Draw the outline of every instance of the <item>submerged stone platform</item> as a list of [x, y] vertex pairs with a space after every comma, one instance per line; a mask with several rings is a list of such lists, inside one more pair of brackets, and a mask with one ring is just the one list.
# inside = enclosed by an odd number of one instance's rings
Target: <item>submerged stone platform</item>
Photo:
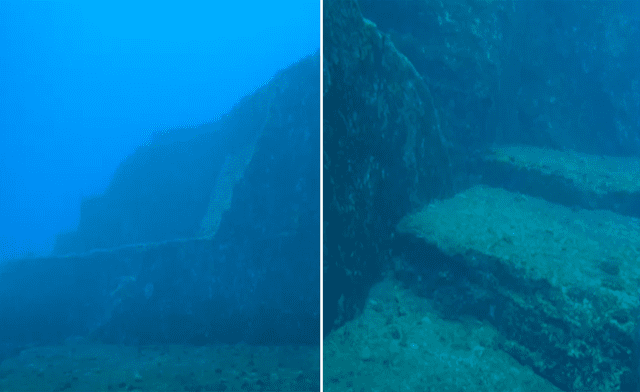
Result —
[[[253, 344], [318, 344], [319, 314], [316, 277], [302, 273], [310, 268], [301, 260], [283, 254], [266, 259], [253, 255], [247, 250], [240, 252], [234, 241], [229, 242], [215, 238], [203, 237], [122, 246], [114, 249], [98, 249], [85, 253], [0, 263], [0, 327], [3, 341], [26, 345], [59, 343], [70, 336], [87, 336], [98, 342], [125, 344], [201, 344], [246, 342]], [[296, 236], [291, 235], [269, 240], [285, 249], [295, 249]]]
[[[563, 389], [574, 390], [618, 390], [637, 384], [637, 343], [640, 270], [640, 221], [633, 217], [624, 216], [610, 211], [569, 208], [538, 198], [487, 186], [476, 186], [443, 201], [437, 201], [404, 218], [398, 225], [398, 231], [421, 238], [431, 247], [444, 254], [449, 264], [440, 274], [445, 282], [448, 274], [458, 275], [458, 279], [450, 279], [453, 292], [464, 286], [465, 296], [450, 295], [454, 300], [463, 298], [475, 309], [480, 309], [503, 335], [502, 349]], [[616, 181], [606, 182], [596, 175], [579, 181], [580, 169], [576, 166], [571, 183], [590, 189], [633, 189], [630, 182]], [[567, 173], [554, 166], [555, 158], [550, 161], [541, 158], [537, 169], [540, 176], [559, 176], [558, 172]], [[523, 156], [512, 160], [508, 156], [497, 152], [496, 162], [506, 162], [522, 169], [534, 159]], [[548, 169], [543, 173], [543, 162], [548, 162]]]
[[530, 146], [502, 146], [493, 148], [485, 156], [480, 169], [484, 183], [497, 187], [501, 187], [539, 197], [564, 205], [590, 209], [607, 209], [626, 215], [640, 217], [640, 159], [633, 157], [616, 157], [592, 155], [569, 150], [561, 151]]
[[60, 343], [70, 336], [89, 337], [101, 343], [132, 344], [180, 344], [247, 343], [259, 345], [300, 344], [318, 346], [320, 325], [318, 257], [320, 212], [319, 171], [319, 52], [276, 74], [271, 81], [243, 99], [219, 120], [196, 128], [182, 128], [162, 133], [122, 162], [104, 194], [83, 201], [77, 230], [59, 235], [52, 257], [5, 261], [0, 264], [0, 358], [16, 354], [24, 346]]

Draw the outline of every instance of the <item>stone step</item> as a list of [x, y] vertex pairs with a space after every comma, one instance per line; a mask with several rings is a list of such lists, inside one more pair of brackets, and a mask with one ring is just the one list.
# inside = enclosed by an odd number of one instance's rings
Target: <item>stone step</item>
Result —
[[[449, 264], [439, 275], [450, 278], [438, 280], [438, 285], [449, 284], [452, 297], [469, 302], [467, 307], [451, 302], [460, 309], [485, 309], [488, 318], [505, 336], [504, 350], [562, 388], [569, 390], [616, 390], [637, 383], [637, 351], [640, 262], [640, 223], [638, 219], [621, 215], [610, 211], [569, 208], [538, 198], [487, 186], [476, 186], [445, 200], [437, 201], [402, 219], [397, 231], [421, 238], [446, 256]], [[560, 170], [550, 162], [548, 172]]]
[[[313, 275], [301, 273], [311, 268], [297, 259], [297, 264], [273, 251], [270, 244], [282, 245], [282, 249], [290, 249], [295, 236], [263, 240], [253, 239], [262, 249], [274, 255], [264, 259], [239, 252], [236, 243], [205, 237], [126, 245], [111, 249], [95, 249], [88, 253], [0, 262], [0, 359], [15, 352], [14, 345], [52, 344], [73, 336], [88, 336], [95, 341], [120, 344], [159, 344], [172, 343], [204, 345], [219, 342], [233, 344], [243, 341], [252, 344], [319, 344], [319, 311]], [[299, 287], [309, 287], [307, 292]]]
[[590, 155], [569, 150], [561, 151], [529, 146], [503, 146], [492, 148], [484, 158], [480, 168], [484, 183], [497, 187], [501, 187], [538, 197], [567, 206], [576, 206], [589, 209], [608, 209], [626, 215], [640, 217], [640, 159], [632, 157], [617, 157]]

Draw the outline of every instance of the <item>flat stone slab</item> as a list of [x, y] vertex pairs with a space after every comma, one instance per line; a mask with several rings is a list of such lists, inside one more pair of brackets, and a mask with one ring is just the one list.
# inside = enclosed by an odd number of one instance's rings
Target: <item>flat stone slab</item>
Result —
[[[111, 249], [96, 249], [87, 253], [10, 261], [0, 264], [0, 360], [14, 353], [18, 344], [54, 344], [70, 336], [86, 336], [103, 343], [138, 345], [175, 343], [200, 345], [216, 343], [283, 344], [298, 344], [317, 345], [319, 337], [319, 306], [317, 277], [303, 273], [311, 268], [301, 260], [296, 264], [284, 256], [261, 259], [260, 255], [243, 256], [237, 243], [205, 237], [126, 245]], [[293, 235], [270, 239], [285, 250], [293, 240]], [[270, 245], [264, 245], [264, 254], [277, 254]]]
[[183, 345], [160, 345], [130, 346], [93, 343], [80, 338], [72, 338], [59, 345], [28, 347], [15, 356], [0, 362], [0, 390], [5, 391], [178, 391], [236, 391], [241, 390], [306, 391], [319, 390], [319, 347], [287, 345], [279, 346], [253, 346], [245, 344], [229, 345], [221, 344], [203, 346]]
[[482, 169], [483, 181], [493, 186], [506, 187], [520, 192], [542, 197], [548, 200], [565, 205], [593, 209], [609, 209], [627, 215], [640, 216], [640, 159], [633, 157], [618, 157], [591, 155], [568, 150], [563, 151], [527, 146], [502, 146], [491, 149], [485, 157]]
[[[637, 319], [639, 300], [638, 284], [640, 280], [640, 220], [609, 211], [569, 208], [537, 198], [486, 186], [477, 186], [458, 194], [451, 199], [435, 202], [404, 218], [398, 226], [399, 232], [411, 234], [421, 238], [473, 272], [468, 278], [492, 307], [492, 317], [499, 330], [506, 336], [505, 350], [563, 388], [603, 390], [616, 390], [635, 382], [637, 364], [634, 360], [638, 330]], [[553, 158], [549, 164], [549, 172], [557, 170]]]
[[463, 391], [468, 392], [515, 391], [560, 392], [561, 390], [503, 351], [500, 335], [494, 326], [472, 318], [456, 321], [442, 319], [432, 308], [430, 300], [415, 294], [398, 281], [388, 278], [374, 286], [370, 292], [363, 311], [357, 318], [332, 331], [324, 340], [324, 372], [323, 383], [325, 392], [360, 391]]

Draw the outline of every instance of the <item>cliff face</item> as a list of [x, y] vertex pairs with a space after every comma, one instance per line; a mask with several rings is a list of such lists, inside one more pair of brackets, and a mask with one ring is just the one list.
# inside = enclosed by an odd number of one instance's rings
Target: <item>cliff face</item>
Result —
[[237, 104], [231, 112], [215, 124], [163, 134], [122, 163], [104, 195], [84, 202], [78, 231], [59, 237], [56, 256], [0, 264], [0, 328], [3, 332], [0, 343], [55, 342], [72, 335], [87, 335], [104, 342], [137, 343], [181, 343], [244, 342], [266, 344], [319, 343], [319, 275], [317, 267], [319, 252], [319, 55], [315, 54], [280, 72], [267, 84]]
[[328, 333], [335, 325], [340, 325], [351, 318], [362, 309], [368, 289], [379, 277], [380, 270], [388, 258], [393, 229], [402, 216], [422, 201], [445, 195], [451, 190], [450, 160], [439, 119], [430, 90], [413, 65], [374, 24], [364, 19], [355, 0], [331, 0], [324, 3], [324, 82], [323, 86], [324, 118], [324, 217], [324, 332]]
[[490, 143], [509, 144], [520, 143], [561, 150], [566, 148], [591, 154], [637, 156], [640, 151], [640, 140], [637, 133], [640, 102], [640, 75], [635, 65], [640, 57], [638, 46], [631, 44], [640, 38], [638, 23], [640, 9], [634, 1], [600, 2], [584, 1], [559, 3], [555, 2], [461, 0], [393, 2], [358, 0], [363, 15], [377, 26], [411, 62], [429, 85], [440, 112], [443, 128], [455, 147], [452, 153], [464, 158]]

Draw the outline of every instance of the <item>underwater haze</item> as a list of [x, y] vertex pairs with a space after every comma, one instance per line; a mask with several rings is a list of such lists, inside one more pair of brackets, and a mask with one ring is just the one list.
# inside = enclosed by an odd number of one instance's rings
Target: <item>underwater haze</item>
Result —
[[99, 2], [1, 2], [0, 6], [0, 219], [0, 260], [45, 255], [51, 252], [56, 234], [73, 229], [78, 225], [81, 201], [104, 191], [119, 163], [139, 146], [151, 140], [151, 134], [172, 128], [199, 125], [217, 119], [241, 98], [263, 85], [279, 70], [319, 49], [318, 3], [302, 1], [255, 2], [251, 1], [151, 3]]

